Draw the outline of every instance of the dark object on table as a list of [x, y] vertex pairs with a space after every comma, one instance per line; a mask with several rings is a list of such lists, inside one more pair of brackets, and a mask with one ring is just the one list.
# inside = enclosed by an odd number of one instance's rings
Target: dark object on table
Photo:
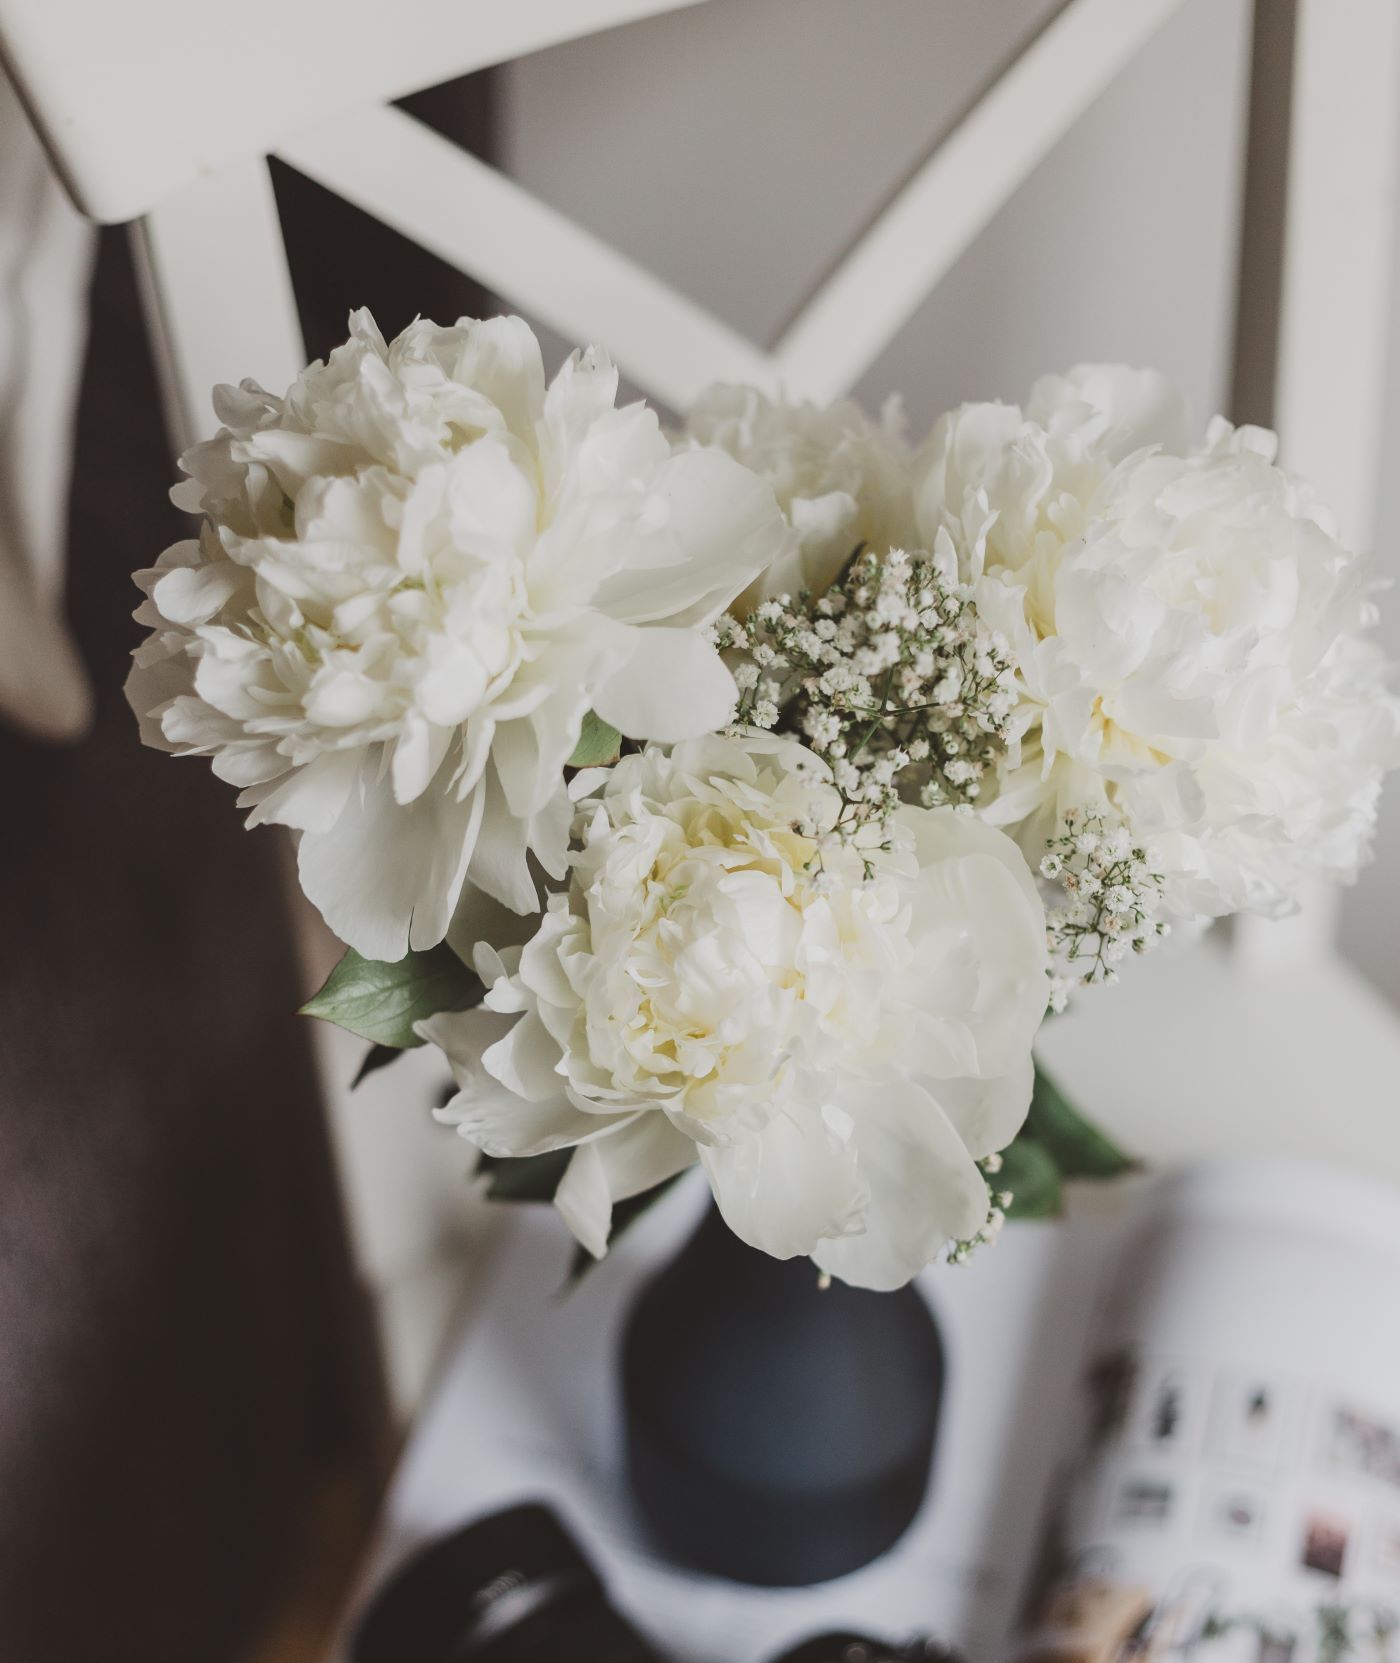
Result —
[[774, 1659], [772, 1663], [959, 1663], [958, 1654], [941, 1643], [931, 1640], [918, 1640], [898, 1645], [851, 1633], [833, 1633], [815, 1637]]
[[823, 1289], [809, 1260], [777, 1261], [742, 1244], [713, 1207], [681, 1254], [643, 1290], [626, 1325], [622, 1362], [627, 1462], [633, 1492], [661, 1546], [684, 1565], [756, 1585], [797, 1586], [828, 1580], [870, 1562], [894, 1543], [913, 1520], [928, 1486], [944, 1375], [942, 1348], [930, 1310], [913, 1287], [877, 1294], [834, 1283]]
[[383, 1588], [360, 1623], [351, 1652], [352, 1663], [562, 1663], [663, 1663], [660, 1658], [610, 1605], [603, 1584], [572, 1538], [544, 1506], [528, 1503], [483, 1518], [417, 1553]]

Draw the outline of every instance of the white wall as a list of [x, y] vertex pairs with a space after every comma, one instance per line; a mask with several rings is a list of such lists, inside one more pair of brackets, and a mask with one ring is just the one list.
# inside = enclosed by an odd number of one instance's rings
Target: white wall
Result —
[[[884, 196], [923, 155], [971, 93], [1056, 6], [1046, 0], [718, 0], [539, 55], [509, 70], [504, 99], [505, 165], [530, 186], [759, 339], [771, 339], [799, 299]], [[1230, 320], [1248, 10], [1244, 0], [1190, 0], [1132, 68], [1039, 168], [873, 371], [861, 391], [871, 401], [898, 388], [918, 421], [964, 396], [1014, 395], [1038, 374], [1088, 355], [1152, 361], [1175, 373], [1202, 405], [1220, 401]]]
[[[507, 70], [503, 98], [505, 165], [523, 182], [761, 341], [771, 341], [806, 290], [1018, 41], [1056, 10], [1054, 0], [714, 0], [708, 4], [538, 55]], [[916, 426], [965, 397], [1017, 397], [1038, 374], [1089, 357], [1158, 365], [1185, 387], [1201, 417], [1225, 404], [1228, 390], [1250, 15], [1248, 0], [1189, 1], [1017, 193], [865, 379], [859, 393], [871, 406], [899, 390]], [[1377, 863], [1346, 900], [1344, 938], [1347, 951], [1400, 1002], [1400, 957], [1391, 940], [1400, 897], [1400, 788], [1393, 790]], [[1390, 435], [1400, 442], [1400, 350], [1395, 353]], [[1388, 618], [1391, 650], [1400, 657], [1400, 595]], [[1400, 480], [1387, 479], [1382, 509], [1400, 513]]]

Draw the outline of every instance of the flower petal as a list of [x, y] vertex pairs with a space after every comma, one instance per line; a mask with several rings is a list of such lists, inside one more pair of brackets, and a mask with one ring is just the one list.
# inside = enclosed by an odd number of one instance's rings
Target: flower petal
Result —
[[628, 1122], [629, 1114], [587, 1114], [580, 1111], [561, 1094], [529, 1102], [502, 1085], [482, 1065], [483, 1052], [496, 1046], [517, 1020], [482, 1009], [440, 1014], [416, 1025], [419, 1033], [444, 1051], [461, 1090], [435, 1115], [486, 1153], [498, 1158], [522, 1157], [545, 1153], [605, 1134]]
[[732, 1231], [752, 1246], [781, 1259], [811, 1253], [820, 1241], [856, 1226], [870, 1194], [857, 1172], [853, 1151], [828, 1128], [818, 1113], [801, 1121], [788, 1114], [774, 1113], [762, 1130], [723, 1143], [699, 1146], [699, 1157], [709, 1177], [717, 1205]]
[[326, 753], [268, 785], [257, 785], [240, 796], [240, 803], [252, 805], [247, 824], [251, 827], [269, 822], [308, 832], [328, 832], [338, 821], [359, 781], [363, 760], [359, 751]]
[[948, 1241], [969, 1238], [986, 1222], [989, 1201], [985, 1182], [952, 1124], [934, 1098], [912, 1081], [890, 1080], [845, 1097], [842, 1103], [851, 1120], [860, 1176], [879, 1202], [866, 1210], [862, 1233], [836, 1235], [817, 1244], [811, 1256], [822, 1270], [854, 1286], [886, 1291], [902, 1286], [935, 1258]]
[[1166, 377], [1154, 370], [1135, 369], [1121, 364], [1079, 364], [1062, 376], [1046, 376], [1035, 384], [1026, 405], [1028, 419], [1049, 428], [1067, 403], [1083, 403], [1103, 422], [1105, 448], [1115, 461], [1146, 446], [1161, 446], [1178, 454], [1191, 442], [1188, 413], [1183, 395]]
[[[518, 913], [534, 913], [539, 903], [538, 889], [530, 871], [528, 857], [529, 841], [526, 827], [511, 814], [498, 778], [493, 769], [489, 769], [473, 796], [482, 806], [480, 825], [472, 860], [472, 880], [486, 895]], [[557, 792], [567, 802], [567, 794], [561, 777]]]
[[654, 1111], [641, 1113], [610, 1135], [578, 1146], [553, 1200], [577, 1240], [596, 1258], [603, 1258], [607, 1248], [614, 1204], [651, 1189], [694, 1164], [696, 1152], [694, 1143], [673, 1128], [663, 1114]]
[[1007, 1147], [1025, 1122], [1034, 1083], [1034, 1062], [1029, 1054], [1010, 1072], [990, 1078], [945, 1079], [927, 1083], [929, 1091], [953, 1125], [971, 1157], [978, 1161]]
[[944, 1076], [1003, 1074], [1020, 1065], [1046, 1012], [1048, 959], [1044, 905], [1021, 852], [1003, 832], [952, 810], [910, 810], [899, 813], [897, 823], [911, 831], [925, 875], [916, 901], [915, 954], [908, 980], [910, 1000], [926, 1013], [927, 1021], [919, 1035], [920, 1056], [909, 1061], [923, 1072]]
[[720, 450], [696, 449], [678, 453], [658, 471], [654, 487], [661, 514], [659, 527], [643, 520], [633, 527], [625, 564], [594, 593], [593, 606], [625, 623], [665, 622], [696, 625], [711, 621], [790, 547], [790, 532], [768, 484]]
[[479, 790], [460, 802], [450, 795], [427, 793], [408, 805], [395, 804], [388, 781], [362, 777], [335, 824], [328, 831], [304, 833], [297, 853], [302, 888], [337, 936], [366, 957], [393, 962], [411, 948], [430, 948], [445, 937], [460, 895], [481, 822], [484, 799]]
[[592, 705], [600, 717], [625, 735], [669, 743], [709, 733], [725, 725], [732, 718], [738, 694], [732, 676], [716, 650], [696, 630], [651, 627], [634, 631], [634, 646], [626, 661], [595, 693]]

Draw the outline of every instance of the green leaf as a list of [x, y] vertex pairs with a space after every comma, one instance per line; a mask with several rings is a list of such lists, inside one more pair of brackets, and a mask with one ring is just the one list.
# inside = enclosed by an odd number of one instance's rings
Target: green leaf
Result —
[[382, 1044], [374, 1044], [365, 1055], [359, 1068], [351, 1082], [351, 1089], [358, 1087], [367, 1076], [394, 1061], [402, 1055], [402, 1049]]
[[517, 1157], [497, 1157], [481, 1154], [476, 1170], [478, 1176], [486, 1176], [489, 1180], [486, 1193], [490, 1199], [512, 1202], [551, 1202], [572, 1156], [572, 1149], [563, 1149], [533, 1156]]
[[[677, 1182], [681, 1174], [677, 1174], [643, 1192], [616, 1204], [613, 1209], [608, 1243], [609, 1251], [635, 1222]], [[601, 1262], [580, 1244], [576, 1247], [563, 1291], [571, 1291], [578, 1286], [589, 1272]]]
[[410, 951], [403, 959], [390, 963], [366, 959], [349, 948], [320, 991], [300, 1009], [302, 1014], [330, 1021], [375, 1044], [402, 1050], [424, 1043], [413, 1030], [413, 1023], [443, 1011], [466, 1009], [482, 997], [482, 983], [445, 943], [423, 952]]
[[620, 753], [621, 737], [619, 731], [603, 721], [590, 710], [584, 717], [579, 739], [569, 760], [569, 766], [580, 768], [609, 765], [616, 762]]
[[1023, 1131], [1002, 1153], [1002, 1168], [992, 1181], [993, 1188], [1012, 1192], [1012, 1200], [1007, 1210], [1008, 1218], [1018, 1220], [1052, 1217], [1060, 1213], [1062, 1206], [1061, 1174], [1053, 1157], [1043, 1144]]
[[1032, 1101], [1024, 1131], [1047, 1149], [1064, 1178], [1112, 1179], [1137, 1170], [1139, 1163], [1121, 1151], [1101, 1130], [1091, 1124], [1074, 1108], [1054, 1081], [1037, 1063]]

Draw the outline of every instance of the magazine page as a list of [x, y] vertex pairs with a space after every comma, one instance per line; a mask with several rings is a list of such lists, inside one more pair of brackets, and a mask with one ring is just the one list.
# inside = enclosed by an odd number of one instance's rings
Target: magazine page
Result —
[[1159, 1186], [1125, 1250], [1085, 1358], [1077, 1452], [1062, 1474], [1028, 1596], [1019, 1663], [1112, 1663], [1129, 1658], [1197, 1659], [1201, 1663], [1329, 1663], [1344, 1656], [1380, 1660], [1390, 1655], [1400, 1605], [1400, 1325], [1395, 1316], [1400, 1280], [1400, 1197], [1361, 1179], [1281, 1160], [1217, 1163]]

